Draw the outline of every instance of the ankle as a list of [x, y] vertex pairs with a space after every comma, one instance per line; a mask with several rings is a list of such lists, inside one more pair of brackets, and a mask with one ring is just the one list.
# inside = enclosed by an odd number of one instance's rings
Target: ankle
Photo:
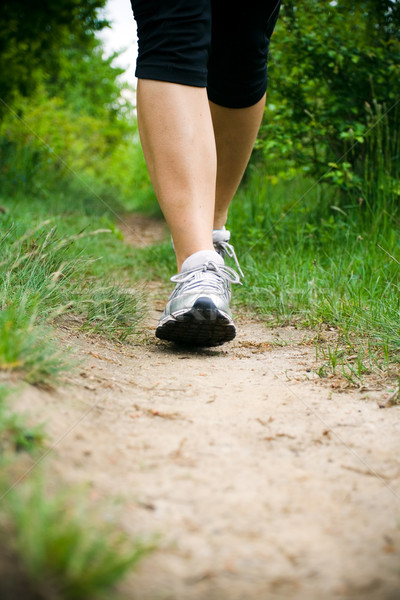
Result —
[[214, 250], [204, 250], [198, 251], [188, 256], [182, 264], [181, 269], [177, 272], [188, 270], [204, 264], [210, 261], [212, 261], [218, 264], [223, 265], [224, 263], [223, 258]]
[[194, 254], [200, 252], [213, 252], [214, 248], [212, 238], [210, 244], [204, 244], [200, 245], [196, 244], [189, 247], [187, 244], [185, 248], [177, 248], [174, 242], [173, 246], [176, 254], [176, 257], [178, 272], [180, 272], [182, 264], [184, 263], [184, 261]]
[[219, 212], [219, 211], [214, 213], [214, 220], [213, 229], [223, 229], [225, 226], [228, 217], [228, 213], [226, 211], [222, 212]]

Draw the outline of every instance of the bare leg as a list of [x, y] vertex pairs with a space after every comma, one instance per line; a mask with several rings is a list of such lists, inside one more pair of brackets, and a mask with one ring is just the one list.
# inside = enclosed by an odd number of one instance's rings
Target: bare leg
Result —
[[139, 79], [137, 92], [138, 122], [142, 145], [154, 189], [172, 235], [177, 259], [178, 271], [186, 257], [200, 250], [213, 250], [212, 235], [215, 201], [216, 163], [216, 150], [212, 123], [206, 89], [158, 81]]
[[217, 150], [217, 174], [215, 207], [214, 228], [218, 229], [224, 227], [227, 217], [229, 204], [237, 190], [249, 160], [261, 122], [265, 105], [265, 96], [256, 104], [247, 108], [239, 109], [233, 109], [222, 107], [210, 101], [210, 105]]
[[211, 228], [220, 228], [225, 224], [230, 203], [239, 185], [248, 162], [261, 121], [265, 103], [265, 96], [255, 105], [242, 109], [229, 109], [207, 101], [206, 89], [164, 82], [140, 79], [138, 85], [138, 122], [143, 149], [154, 188], [161, 207], [172, 234], [177, 258], [178, 271], [186, 257], [200, 250], [213, 250]]

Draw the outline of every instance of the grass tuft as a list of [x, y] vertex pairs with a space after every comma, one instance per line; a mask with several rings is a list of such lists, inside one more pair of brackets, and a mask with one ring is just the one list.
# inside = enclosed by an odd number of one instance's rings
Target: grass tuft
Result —
[[[153, 546], [137, 540], [131, 540], [121, 531], [116, 528], [113, 519], [106, 521], [99, 515], [95, 516], [90, 508], [69, 491], [49, 494], [40, 478], [27, 481], [8, 493], [3, 500], [2, 510], [0, 517], [0, 597], [9, 599], [18, 597], [37, 598], [47, 600], [82, 600], [91, 598], [108, 590], [144, 556], [152, 550]], [[25, 590], [20, 589], [23, 580]], [[7, 572], [3, 571], [6, 564]]]
[[38, 318], [37, 310], [32, 304], [26, 309], [23, 304], [19, 307], [13, 306], [0, 312], [0, 371], [18, 371], [22, 373], [25, 380], [32, 384], [44, 386], [55, 382], [59, 373], [70, 366], [67, 354], [56, 350], [50, 328], [36, 325]]
[[93, 290], [89, 290], [88, 298], [83, 294], [79, 302], [81, 309], [84, 315], [83, 329], [95, 333], [99, 333], [123, 341], [135, 331], [143, 316], [144, 312], [144, 300], [140, 293], [136, 290], [131, 290], [115, 284], [110, 284], [109, 286], [103, 287], [97, 287]]

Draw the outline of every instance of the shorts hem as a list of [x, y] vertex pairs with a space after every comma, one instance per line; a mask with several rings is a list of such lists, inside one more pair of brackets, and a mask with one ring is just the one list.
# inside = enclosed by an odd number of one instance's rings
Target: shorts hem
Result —
[[258, 103], [262, 98], [266, 92], [267, 88], [267, 82], [261, 87], [251, 94], [242, 95], [238, 94], [234, 96], [231, 94], [229, 95], [223, 92], [213, 90], [208, 87], [207, 91], [209, 100], [218, 105], [227, 108], [237, 109], [250, 107]]
[[138, 79], [148, 79], [173, 83], [196, 87], [207, 87], [207, 71], [197, 73], [192, 70], [172, 65], [164, 65], [161, 67], [158, 65], [147, 65], [143, 64], [137, 66], [135, 74]]

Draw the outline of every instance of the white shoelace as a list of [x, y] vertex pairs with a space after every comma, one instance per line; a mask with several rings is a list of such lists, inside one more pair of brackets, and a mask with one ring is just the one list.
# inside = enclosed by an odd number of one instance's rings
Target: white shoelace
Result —
[[171, 281], [178, 284], [187, 284], [184, 286], [185, 292], [193, 291], [197, 288], [205, 285], [219, 293], [226, 293], [227, 289], [227, 284], [241, 284], [239, 276], [234, 269], [224, 265], [219, 265], [212, 261], [208, 261], [207, 263], [179, 273], [171, 277]]
[[233, 258], [234, 261], [239, 272], [241, 277], [244, 278], [244, 275], [242, 271], [238, 260], [233, 246], [229, 242], [225, 241], [217, 241], [213, 243], [217, 251], [218, 251], [220, 248], [222, 253], [226, 253], [229, 257]]

